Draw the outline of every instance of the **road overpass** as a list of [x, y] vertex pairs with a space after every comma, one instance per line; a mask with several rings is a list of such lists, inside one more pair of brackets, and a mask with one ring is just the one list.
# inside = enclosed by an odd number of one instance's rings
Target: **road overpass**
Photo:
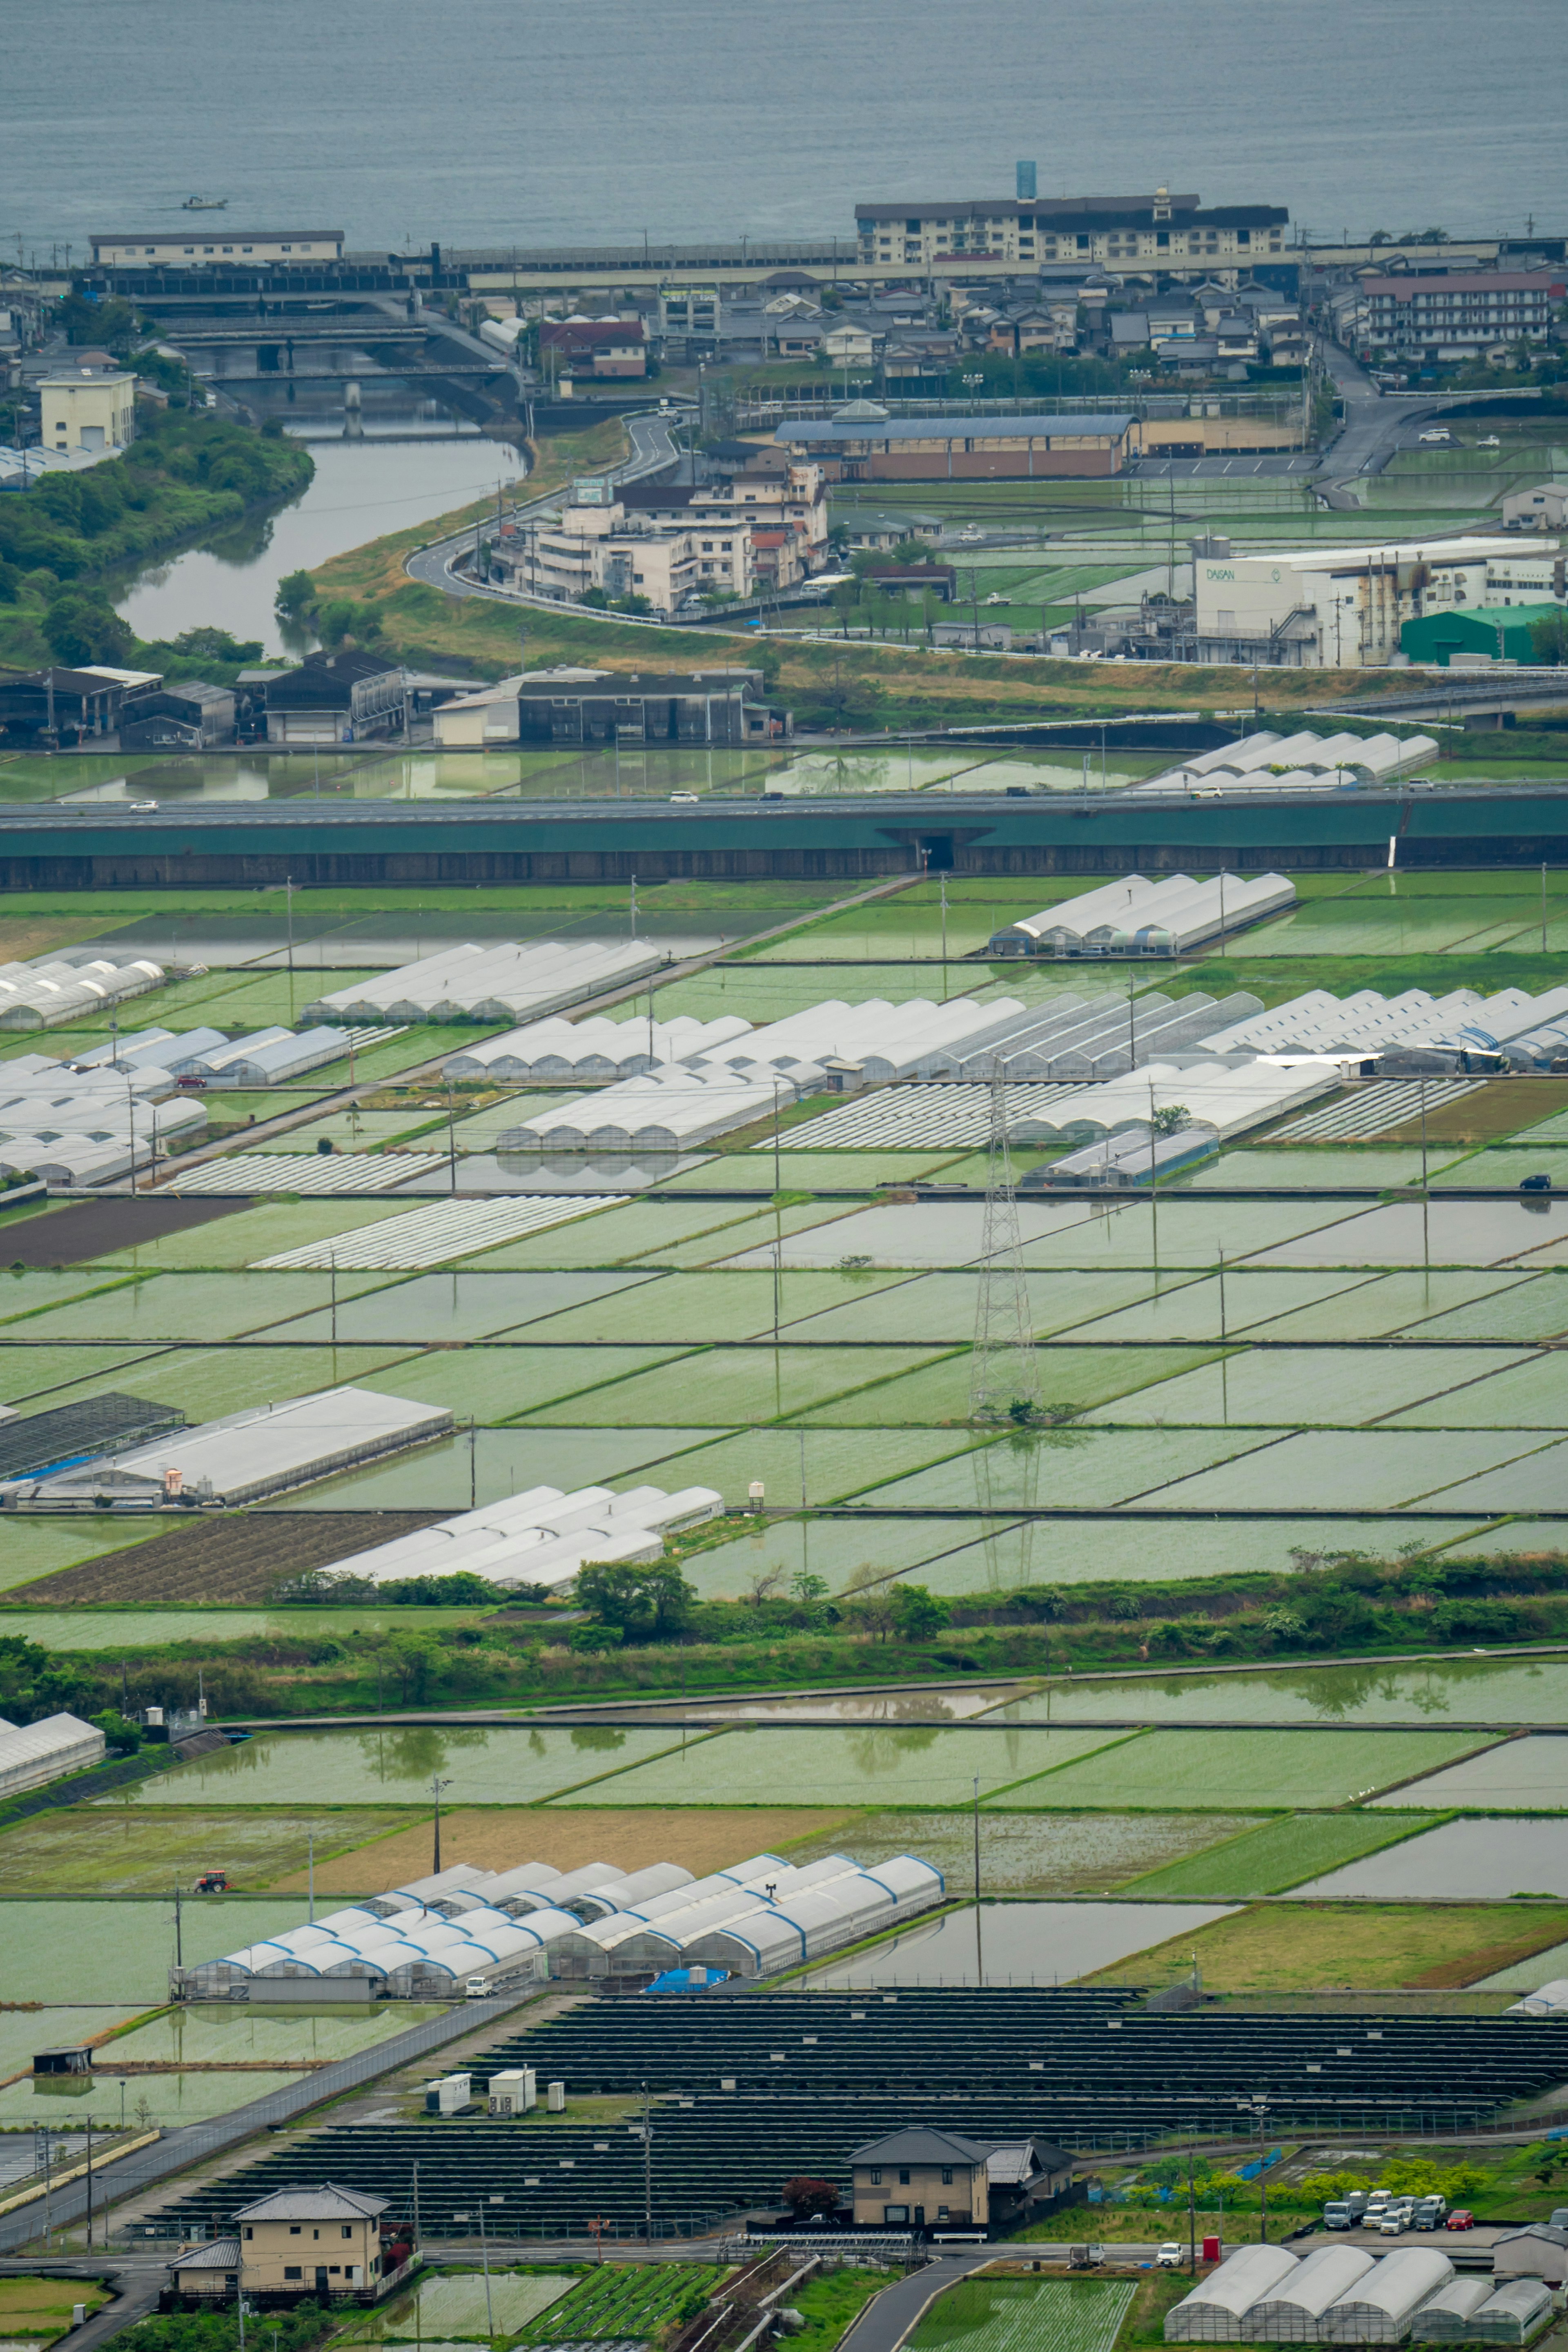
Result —
[[0, 886], [12, 889], [278, 886], [387, 887], [435, 885], [788, 877], [870, 881], [924, 869], [1005, 877], [1227, 867], [1239, 871], [1382, 869], [1393, 839], [1400, 869], [1568, 866], [1568, 786], [1436, 786], [1409, 782], [1386, 788], [1274, 796], [1257, 791], [1188, 803], [1131, 791], [1009, 796], [1005, 792], [761, 799], [711, 794], [689, 807], [658, 800], [479, 800], [458, 803], [291, 800], [130, 806], [48, 804], [0, 808]]

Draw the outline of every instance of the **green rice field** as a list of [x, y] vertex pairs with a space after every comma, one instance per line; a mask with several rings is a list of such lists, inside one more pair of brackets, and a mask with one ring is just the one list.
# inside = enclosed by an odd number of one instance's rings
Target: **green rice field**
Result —
[[1037, 2281], [1026, 2279], [984, 2278], [962, 2281], [941, 2294], [918, 2321], [908, 2341], [915, 2352], [1110, 2352], [1135, 2291], [1132, 2282], [1124, 2280]]

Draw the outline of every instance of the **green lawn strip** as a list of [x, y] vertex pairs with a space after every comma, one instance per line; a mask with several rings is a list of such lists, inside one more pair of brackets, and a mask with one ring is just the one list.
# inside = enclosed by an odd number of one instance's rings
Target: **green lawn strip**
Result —
[[869, 2302], [889, 2284], [892, 2273], [873, 2270], [847, 2268], [830, 2273], [815, 2274], [791, 2294], [791, 2307], [805, 2320], [805, 2327], [795, 2330], [788, 2339], [795, 2352], [831, 2352]]
[[521, 2332], [521, 2343], [589, 2341], [657, 2336], [670, 2323], [690, 2317], [704, 2306], [727, 2273], [725, 2266], [679, 2263], [622, 2265], [598, 2265]]
[[1406, 1828], [1393, 1837], [1382, 1835], [1374, 1820], [1364, 1813], [1315, 1815], [1297, 1813], [1252, 1828], [1198, 1854], [1130, 1879], [1117, 1892], [1153, 1899], [1229, 1900], [1279, 1894], [1363, 1856], [1442, 1824], [1454, 1814], [1436, 1812], [1413, 1818]]

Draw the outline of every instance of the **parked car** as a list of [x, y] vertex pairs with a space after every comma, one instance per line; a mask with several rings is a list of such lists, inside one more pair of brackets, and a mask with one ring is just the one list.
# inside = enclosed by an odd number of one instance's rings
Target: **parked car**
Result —
[[700, 805], [700, 797], [696, 793], [679, 791], [668, 794], [669, 804]]
[[1381, 2234], [1402, 2234], [1408, 2225], [1408, 2217], [1397, 2210], [1391, 2208], [1384, 2210], [1372, 2225]]
[[1450, 2212], [1447, 2220], [1446, 2226], [1448, 2231], [1468, 2231], [1475, 2226], [1473, 2212], [1468, 2209], [1458, 2208]]
[[1178, 2269], [1185, 2260], [1184, 2251], [1177, 2242], [1165, 2242], [1157, 2248], [1155, 2258], [1155, 2267]]

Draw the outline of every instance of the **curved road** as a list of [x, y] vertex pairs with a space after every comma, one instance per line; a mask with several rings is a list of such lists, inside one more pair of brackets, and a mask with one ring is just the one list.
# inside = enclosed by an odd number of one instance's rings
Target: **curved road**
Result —
[[1366, 371], [1342, 346], [1325, 341], [1319, 344], [1324, 365], [1344, 406], [1341, 430], [1321, 454], [1314, 474], [1319, 495], [1327, 506], [1345, 511], [1360, 505], [1348, 485], [1357, 477], [1381, 472], [1397, 451], [1404, 435], [1413, 426], [1436, 413], [1498, 397], [1495, 392], [1408, 394], [1380, 393]]
[[[474, 530], [467, 530], [427, 545], [407, 557], [405, 569], [410, 576], [458, 598], [483, 597], [510, 604], [559, 610], [559, 600], [483, 585], [453, 569], [458, 559], [473, 551]], [[650, 412], [623, 418], [634, 454], [624, 464], [611, 470], [610, 478], [618, 483], [630, 483], [664, 471], [679, 457], [670, 434], [673, 418]], [[563, 494], [562, 487], [551, 492], [516, 505], [509, 511], [510, 520], [527, 519], [558, 506]], [[574, 608], [574, 617], [592, 617], [592, 608]], [[605, 614], [604, 617], [624, 625], [626, 615]]]

